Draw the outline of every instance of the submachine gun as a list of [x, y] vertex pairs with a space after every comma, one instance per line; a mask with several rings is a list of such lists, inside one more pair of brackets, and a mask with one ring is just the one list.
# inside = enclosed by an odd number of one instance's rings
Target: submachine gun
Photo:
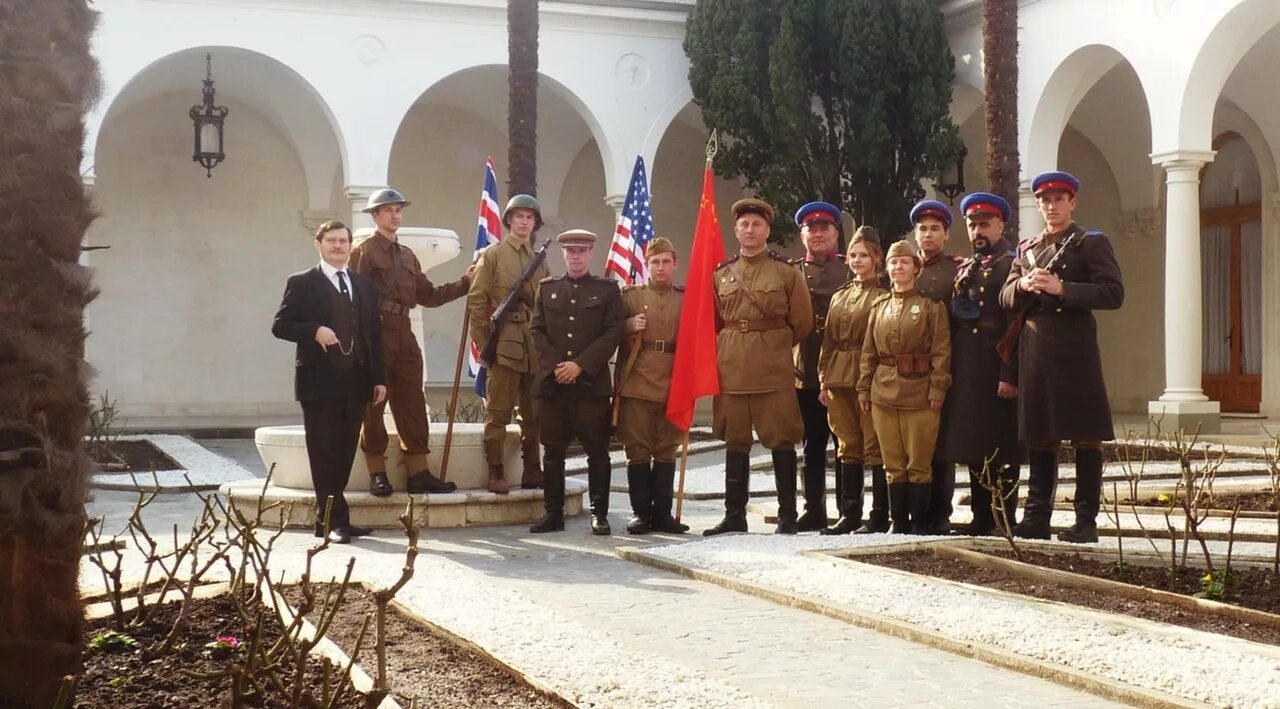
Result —
[[546, 259], [551, 239], [547, 237], [536, 251], [533, 258], [520, 277], [493, 312], [490, 318], [491, 326], [490, 335], [481, 354], [481, 361], [487, 367], [496, 364], [500, 332], [510, 316], [511, 311], [515, 307], [523, 289]]
[[[1028, 297], [1016, 310], [1011, 313], [1008, 328], [997, 344], [996, 349], [1002, 361], [1008, 363], [1011, 359], [1032, 306], [1038, 303], [1038, 298]], [[1058, 250], [1044, 267], [1048, 271], [1056, 274], [1062, 257], [1070, 249], [1075, 247], [1085, 236], [1086, 232], [1076, 231], [1066, 237]]]

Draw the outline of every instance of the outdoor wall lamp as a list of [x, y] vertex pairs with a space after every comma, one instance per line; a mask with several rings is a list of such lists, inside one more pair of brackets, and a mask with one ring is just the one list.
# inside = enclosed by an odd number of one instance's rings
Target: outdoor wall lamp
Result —
[[194, 147], [193, 160], [206, 168], [206, 176], [211, 178], [211, 170], [226, 158], [223, 148], [223, 135], [224, 119], [229, 112], [227, 108], [215, 105], [215, 94], [214, 83], [211, 77], [211, 55], [206, 53], [206, 78], [203, 82], [203, 103], [191, 108], [189, 113], [194, 125]]
[[953, 205], [956, 197], [965, 192], [964, 175], [964, 163], [968, 150], [963, 148], [955, 164], [943, 169], [935, 184], [935, 189], [947, 198], [948, 202]]

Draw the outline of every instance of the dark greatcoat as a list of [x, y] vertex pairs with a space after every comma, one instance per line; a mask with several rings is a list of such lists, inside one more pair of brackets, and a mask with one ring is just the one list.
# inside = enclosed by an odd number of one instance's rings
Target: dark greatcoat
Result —
[[957, 293], [962, 291], [980, 308], [979, 318], [961, 321], [952, 311], [952, 384], [944, 404], [943, 418], [948, 424], [941, 430], [935, 459], [981, 467], [986, 459], [995, 454], [992, 464], [998, 466], [1022, 464], [1024, 453], [1019, 443], [1016, 399], [1003, 399], [996, 395], [999, 382], [1018, 384], [1018, 362], [1016, 356], [1008, 363], [1002, 362], [996, 350], [996, 345], [1008, 327], [1008, 316], [1000, 304], [1000, 293], [1012, 265], [1014, 254], [1006, 240], [1002, 239], [994, 243], [991, 255], [966, 260], [959, 269], [956, 282]]
[[[1093, 311], [1118, 309], [1125, 300], [1121, 273], [1108, 237], [1098, 232], [1086, 232], [1074, 223], [1057, 236], [1042, 234], [1021, 244], [1001, 293], [1001, 304], [1010, 311], [1029, 304], [1028, 316], [1018, 344], [1019, 374], [1019, 436], [1029, 444], [1068, 440], [1093, 441], [1114, 440], [1114, 432], [1104, 380]], [[1016, 282], [1036, 265], [1046, 267], [1069, 236], [1080, 235], [1053, 269], [1064, 282], [1063, 296], [1020, 292]]]

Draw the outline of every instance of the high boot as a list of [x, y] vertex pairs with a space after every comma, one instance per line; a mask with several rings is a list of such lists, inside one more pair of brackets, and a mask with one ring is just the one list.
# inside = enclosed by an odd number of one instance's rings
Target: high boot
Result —
[[719, 523], [703, 532], [703, 536], [712, 536], [728, 532], [747, 532], [748, 528], [745, 510], [749, 494], [749, 452], [726, 451], [726, 466], [725, 517]]
[[588, 469], [589, 497], [591, 512], [591, 528], [593, 534], [602, 536], [612, 534], [608, 519], [611, 471], [611, 464], [606, 452], [602, 457], [588, 456]]
[[1020, 473], [1020, 465], [1010, 465], [1001, 471], [1000, 478], [1001, 490], [1004, 500], [1003, 518], [997, 516], [996, 520], [997, 530], [1012, 529], [1017, 522], [1018, 492]]
[[565, 466], [563, 458], [556, 460], [548, 458], [542, 467], [544, 474], [544, 495], [546, 514], [542, 520], [529, 528], [531, 533], [543, 533], [561, 531], [565, 529], [564, 520]]
[[841, 535], [853, 532], [862, 526], [862, 519], [864, 495], [864, 468], [863, 463], [839, 462], [837, 469], [840, 482], [839, 486], [843, 494], [839, 501], [840, 503], [841, 516], [832, 527], [821, 531], [821, 535]]
[[540, 444], [536, 435], [521, 439], [522, 460], [523, 464], [520, 487], [524, 489], [537, 489], [542, 487], [544, 478], [542, 468], [540, 464]]
[[[999, 475], [996, 471], [984, 470], [984, 466], [969, 466], [969, 487], [971, 498], [972, 521], [961, 530], [956, 531], [971, 536], [990, 536], [995, 530], [995, 522], [992, 505], [993, 499], [991, 491], [986, 485], [1001, 485]], [[989, 481], [983, 478], [990, 477]]]
[[650, 462], [647, 460], [641, 463], [629, 463], [627, 467], [627, 476], [629, 496], [633, 514], [626, 527], [626, 531], [630, 534], [647, 534], [650, 530], [650, 520], [652, 513], [652, 503], [653, 473]]
[[491, 492], [497, 494], [509, 494], [510, 488], [505, 478], [502, 462], [502, 441], [485, 440], [483, 445], [489, 470], [489, 478], [487, 489]]
[[921, 535], [928, 535], [933, 533], [936, 528], [936, 520], [931, 515], [933, 496], [933, 487], [931, 482], [924, 483], [908, 483], [908, 503], [912, 525], [912, 534]]
[[892, 520], [891, 532], [895, 534], [909, 534], [911, 530], [909, 500], [907, 483], [892, 483], [888, 486], [888, 500], [889, 514]]
[[885, 471], [882, 464], [871, 465], [872, 495], [872, 505], [866, 524], [854, 531], [854, 534], [884, 533], [889, 531], [890, 525], [889, 495]]
[[[814, 460], [811, 456], [805, 455], [803, 475], [804, 481], [804, 512], [797, 521], [797, 531], [802, 532], [822, 530], [826, 528], [828, 521], [825, 502], [826, 490], [825, 459]], [[836, 473], [839, 478], [841, 463], [836, 461]]]
[[1100, 506], [1103, 462], [1101, 449], [1076, 449], [1076, 483], [1074, 504], [1076, 516], [1075, 525], [1058, 533], [1058, 539], [1063, 542], [1080, 543], [1093, 543], [1098, 541], [1098, 533], [1096, 521]]
[[945, 535], [950, 533], [950, 518], [953, 511], [953, 501], [956, 483], [956, 465], [948, 462], [932, 461], [931, 468], [930, 498], [928, 514], [929, 518], [928, 526], [931, 534]]
[[1029, 468], [1027, 501], [1022, 521], [1015, 525], [1013, 532], [1014, 537], [1045, 540], [1051, 537], [1051, 519], [1056, 490], [1058, 461], [1057, 452], [1052, 450], [1030, 449], [1028, 453]]
[[653, 476], [652, 481], [651, 512], [649, 520], [649, 524], [651, 531], [682, 534], [689, 530], [689, 526], [675, 520], [672, 515], [675, 475], [675, 463], [655, 461], [652, 466]]
[[775, 534], [797, 534], [796, 490], [797, 476], [796, 478], [797, 456], [795, 450], [777, 450], [772, 452], [778, 500], [777, 524], [774, 530]]

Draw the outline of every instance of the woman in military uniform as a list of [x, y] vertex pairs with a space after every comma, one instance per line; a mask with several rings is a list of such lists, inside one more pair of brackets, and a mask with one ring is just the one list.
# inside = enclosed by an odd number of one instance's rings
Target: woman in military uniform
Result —
[[[846, 259], [855, 278], [834, 293], [830, 302], [817, 369], [820, 383], [820, 400], [826, 406], [830, 426], [838, 439], [838, 503], [841, 515], [836, 524], [820, 533], [830, 535], [888, 531], [888, 509], [885, 473], [870, 416], [859, 409], [856, 388], [859, 377], [860, 356], [872, 304], [887, 292], [879, 284], [879, 268], [883, 255], [878, 243], [856, 235], [848, 248]], [[865, 472], [864, 466], [871, 466], [873, 479], [873, 505], [869, 525], [862, 526]]]
[[937, 440], [940, 412], [951, 381], [949, 317], [944, 306], [917, 293], [916, 280], [924, 262], [913, 244], [900, 240], [888, 250], [887, 267], [892, 284], [892, 292], [874, 301], [862, 348], [857, 389], [861, 410], [870, 413], [888, 477], [889, 501], [894, 533], [927, 533], [931, 476], [931, 462]]

